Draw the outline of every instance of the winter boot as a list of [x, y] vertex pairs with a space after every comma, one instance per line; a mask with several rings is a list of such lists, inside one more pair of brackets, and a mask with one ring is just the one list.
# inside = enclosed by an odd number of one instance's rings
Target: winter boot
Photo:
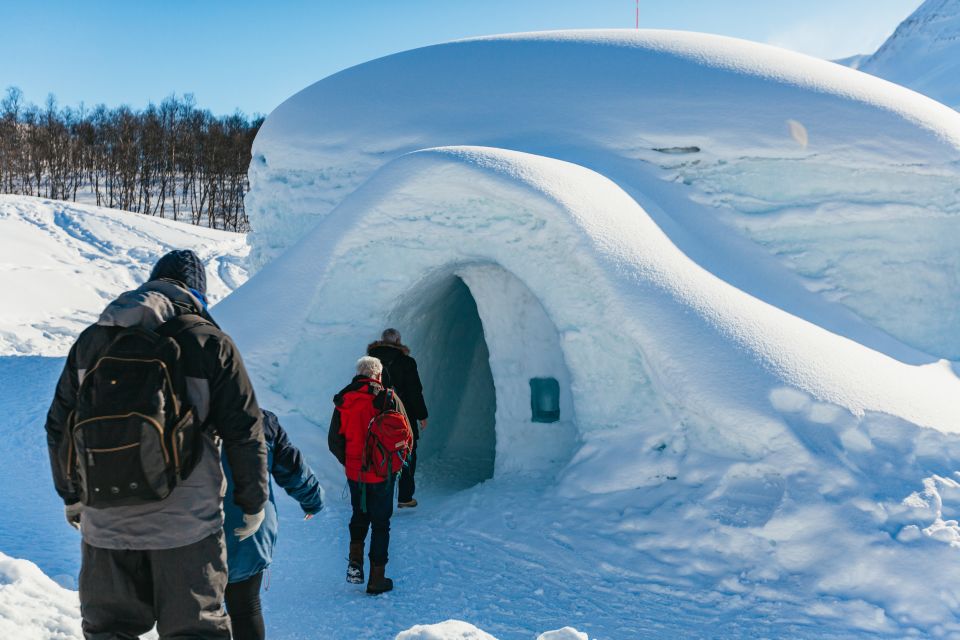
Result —
[[375, 564], [371, 561], [370, 575], [366, 590], [368, 594], [376, 595], [393, 590], [393, 583], [392, 579], [385, 577], [385, 564], [379, 565]]
[[351, 542], [349, 550], [349, 560], [346, 577], [347, 582], [354, 584], [362, 584], [364, 580], [364, 573], [363, 566], [364, 560], [363, 556], [364, 548], [364, 541], [358, 542]]
[[417, 507], [418, 503], [416, 499], [411, 498], [409, 501], [402, 502], [398, 502], [398, 508], [413, 508]]

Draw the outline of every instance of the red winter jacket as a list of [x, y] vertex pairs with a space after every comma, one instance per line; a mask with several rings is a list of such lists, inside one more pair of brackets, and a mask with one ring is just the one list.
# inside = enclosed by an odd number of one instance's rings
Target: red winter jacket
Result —
[[330, 450], [345, 467], [346, 476], [351, 480], [374, 484], [385, 480], [370, 472], [361, 473], [361, 457], [370, 421], [381, 412], [379, 409], [386, 403], [385, 409], [398, 410], [406, 416], [405, 409], [395, 393], [386, 394], [380, 382], [372, 379], [356, 376], [350, 384], [334, 396], [335, 409], [332, 416], [328, 434], [328, 445]]

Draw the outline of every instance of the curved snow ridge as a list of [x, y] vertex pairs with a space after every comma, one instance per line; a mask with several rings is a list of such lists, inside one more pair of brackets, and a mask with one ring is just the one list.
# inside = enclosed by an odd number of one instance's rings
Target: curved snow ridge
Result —
[[247, 273], [244, 261], [249, 250], [243, 235], [215, 230], [134, 213], [74, 203], [21, 196], [0, 195], [0, 285], [10, 303], [0, 308], [0, 355], [65, 355], [76, 335], [97, 317], [103, 306], [121, 292], [134, 288], [144, 281], [158, 258], [172, 249], [193, 249], [207, 267], [208, 298], [214, 304], [245, 281]]
[[[455, 147], [420, 151], [484, 170], [496, 178], [504, 178], [539, 192], [554, 201], [586, 238], [591, 253], [600, 264], [598, 271], [613, 281], [610, 288], [633, 298], [629, 304], [633, 319], [641, 318], [653, 302], [645, 297], [649, 290], [640, 285], [650, 284], [672, 296], [681, 305], [672, 312], [683, 315], [685, 307], [696, 311], [717, 333], [718, 342], [711, 350], [724, 348], [728, 340], [749, 350], [775, 377], [824, 401], [842, 406], [859, 416], [870, 410], [898, 416], [917, 424], [950, 432], [960, 431], [960, 381], [946, 360], [923, 366], [908, 365], [809, 323], [745, 294], [699, 267], [679, 251], [643, 209], [610, 180], [575, 164], [498, 149]], [[658, 332], [655, 326], [641, 326], [641, 347]], [[703, 363], [687, 362], [691, 375]], [[662, 330], [658, 338], [670, 338]]]
[[646, 208], [684, 253], [734, 286], [819, 325], [816, 308], [838, 307], [848, 318], [828, 325], [833, 331], [850, 336], [847, 325], [866, 322], [878, 331], [871, 343], [881, 349], [887, 334], [916, 350], [943, 358], [960, 359], [957, 306], [949, 302], [960, 297], [957, 257], [951, 239], [960, 231], [956, 187], [960, 179], [960, 114], [930, 99], [870, 75], [774, 47], [712, 35], [683, 32], [618, 30], [532, 33], [476, 38], [403, 52], [350, 68], [320, 81], [287, 100], [268, 117], [255, 140], [247, 205], [251, 221], [251, 267], [259, 268], [283, 252], [384, 165], [405, 153], [439, 146], [472, 145], [511, 149], [572, 162], [611, 178]]
[[[893, 82], [878, 82], [861, 74], [829, 69], [822, 59], [764, 43], [756, 43], [733, 37], [707, 33], [670, 30], [581, 30], [573, 29], [483, 36], [461, 39], [453, 42], [515, 41], [535, 41], [553, 43], [579, 43], [641, 49], [651, 53], [683, 59], [695, 64], [757, 77], [810, 90], [833, 94], [891, 111], [937, 134], [954, 145], [960, 144], [960, 134], [952, 117], [942, 109], [943, 105], [923, 94], [904, 90], [902, 86]], [[954, 5], [958, 0], [927, 0], [927, 5], [934, 1]], [[941, 14], [947, 13], [946, 7], [937, 7]]]
[[[637, 203], [610, 179], [575, 164], [515, 151], [476, 147], [450, 147], [424, 150], [406, 155], [385, 166], [300, 242], [224, 305], [232, 317], [231, 331], [243, 342], [265, 320], [239, 317], [245, 299], [287, 289], [289, 300], [276, 304], [286, 315], [268, 320], [289, 325], [279, 333], [298, 336], [290, 347], [291, 361], [278, 385], [294, 397], [310, 398], [318, 384], [335, 388], [338, 371], [316, 373], [316, 361], [351, 361], [352, 344], [374, 334], [387, 311], [402, 304], [412, 282], [471, 263], [495, 263], [518, 277], [537, 298], [559, 331], [573, 380], [578, 426], [582, 431], [643, 420], [681, 406], [722, 422], [742, 419], [742, 410], [768, 416], [779, 388], [790, 386], [855, 413], [882, 412], [946, 432], [960, 431], [960, 381], [947, 363], [919, 366], [907, 365], [755, 299], [702, 269], [681, 252]], [[314, 292], [301, 314], [288, 313], [303, 297], [301, 286]], [[306, 410], [319, 419], [327, 410], [325, 397]], [[596, 361], [611, 361], [609, 376], [597, 375]], [[368, 282], [361, 297], [343, 282]], [[379, 272], [385, 259], [391, 269]]]
[[604, 157], [631, 159], [641, 171], [644, 161], [662, 163], [678, 156], [655, 152], [695, 150], [711, 161], [749, 157], [816, 158], [822, 163], [845, 161], [857, 165], [947, 164], [960, 158], [960, 114], [910, 90], [848, 68], [770, 46], [719, 36], [684, 32], [618, 30], [518, 34], [457, 41], [399, 53], [353, 67], [319, 81], [287, 100], [271, 113], [255, 139], [249, 202], [255, 260], [259, 265], [295, 241], [311, 219], [325, 214], [385, 162], [403, 153], [422, 148], [455, 144], [474, 144], [515, 149], [582, 163], [592, 154], [599, 170]]

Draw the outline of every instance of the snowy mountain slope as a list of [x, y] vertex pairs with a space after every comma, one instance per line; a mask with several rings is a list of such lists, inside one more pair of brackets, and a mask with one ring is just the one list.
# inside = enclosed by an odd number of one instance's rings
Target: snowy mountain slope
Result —
[[960, 109], [960, 0], [927, 0], [901, 24], [884, 44], [872, 55], [859, 62], [860, 70], [910, 88], [956, 109]]
[[76, 335], [95, 319], [106, 303], [123, 291], [134, 288], [144, 281], [156, 259], [171, 249], [188, 248], [197, 251], [207, 266], [210, 302], [217, 301], [246, 280], [245, 257], [248, 251], [244, 236], [105, 208], [19, 196], [0, 195], [0, 283], [7, 301], [0, 310], [0, 355], [64, 355]]
[[[255, 142], [247, 207], [252, 219], [252, 260], [258, 267], [287, 247], [386, 162], [408, 152], [431, 147], [464, 144], [506, 148], [571, 161], [608, 176], [639, 202], [687, 255], [724, 280], [764, 300], [843, 335], [865, 335], [857, 316], [880, 330], [870, 344], [886, 351], [884, 332], [916, 348], [940, 357], [960, 358], [959, 259], [950, 239], [960, 234], [957, 192], [960, 115], [922, 96], [853, 70], [773, 47], [702, 34], [640, 30], [524, 34], [460, 41], [396, 54], [342, 71], [294, 95], [269, 116]], [[785, 268], [798, 278], [779, 277]], [[818, 313], [831, 304], [841, 310]]]

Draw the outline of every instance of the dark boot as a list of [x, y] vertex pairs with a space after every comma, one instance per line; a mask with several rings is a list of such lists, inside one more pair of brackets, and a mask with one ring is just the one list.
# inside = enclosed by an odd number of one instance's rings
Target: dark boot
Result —
[[347, 582], [355, 584], [363, 584], [364, 578], [363, 561], [364, 541], [358, 542], [351, 542], [349, 550], [349, 560], [346, 577]]
[[393, 590], [393, 581], [389, 578], [385, 577], [385, 564], [378, 565], [371, 562], [370, 575], [367, 587], [367, 593], [375, 595], [387, 592]]

